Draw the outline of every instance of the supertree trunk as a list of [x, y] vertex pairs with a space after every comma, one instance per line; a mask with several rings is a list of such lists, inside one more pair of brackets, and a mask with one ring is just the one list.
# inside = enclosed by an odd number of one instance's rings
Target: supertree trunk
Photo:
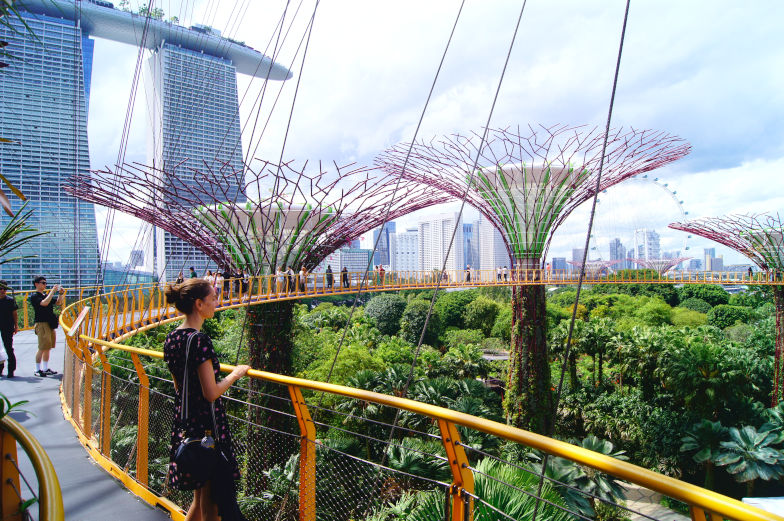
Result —
[[773, 286], [773, 290], [775, 309], [775, 345], [773, 390], [772, 405], [775, 406], [782, 400], [784, 391], [784, 382], [781, 381], [784, 376], [784, 362], [782, 359], [782, 351], [784, 347], [784, 286]]
[[548, 433], [552, 426], [552, 407], [551, 378], [546, 329], [546, 294], [544, 285], [522, 285], [512, 287], [512, 307], [513, 313], [508, 385], [506, 391], [504, 405], [508, 423], [517, 427], [540, 433]]
[[[291, 413], [284, 408], [289, 391], [283, 386], [252, 378], [249, 382], [247, 438], [247, 456], [243, 474], [245, 494], [260, 496], [266, 487], [266, 479], [262, 471], [284, 464], [296, 449], [291, 437], [279, 432], [290, 432], [290, 418], [273, 411], [280, 410], [285, 413]], [[284, 375], [291, 375], [292, 332], [294, 301], [280, 301], [247, 307], [246, 333], [249, 347], [249, 364], [252, 368]]]

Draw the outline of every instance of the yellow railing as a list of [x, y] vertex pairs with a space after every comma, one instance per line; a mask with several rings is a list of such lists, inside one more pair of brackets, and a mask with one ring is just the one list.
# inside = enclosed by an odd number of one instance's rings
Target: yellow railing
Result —
[[[82, 442], [94, 458], [135, 493], [150, 503], [168, 509], [175, 519], [183, 519], [183, 510], [161, 486], [163, 467], [169, 455], [162, 447], [167, 445], [171, 419], [171, 397], [150, 389], [150, 372], [163, 355], [159, 352], [122, 345], [117, 343], [139, 331], [181, 319], [165, 303], [161, 287], [148, 286], [124, 291], [101, 294], [77, 302], [64, 309], [60, 321], [68, 335], [62, 395], [64, 411], [74, 425]], [[284, 390], [288, 397], [279, 409], [274, 411], [269, 404], [254, 411], [292, 417], [297, 421], [292, 433], [299, 441], [299, 483], [297, 492], [300, 520], [314, 520], [322, 504], [316, 504], [317, 474], [316, 453], [325, 449], [323, 435], [317, 437], [316, 428], [335, 429], [312, 418], [313, 407], [323, 415], [320, 396], [350, 398], [407, 414], [420, 415], [438, 432], [451, 476], [445, 491], [449, 498], [451, 517], [454, 521], [470, 519], [475, 504], [480, 501], [473, 488], [477, 472], [466, 453], [475, 450], [461, 442], [460, 428], [516, 443], [596, 469], [601, 472], [660, 493], [689, 505], [693, 519], [703, 521], [707, 519], [770, 520], [783, 518], [716, 493], [586, 449], [499, 423], [432, 405], [369, 391], [252, 370], [249, 375], [252, 380]], [[231, 281], [221, 296], [222, 309], [266, 302], [356, 291], [357, 279], [352, 277], [347, 287], [342, 287], [340, 273], [335, 273], [331, 289], [326, 279], [312, 278], [301, 288], [296, 280], [291, 287], [273, 277], [264, 277], [248, 282], [247, 293], [236, 293]], [[436, 284], [419, 274], [415, 278], [399, 274], [387, 274], [370, 279], [370, 291], [431, 287]], [[134, 447], [118, 448], [116, 431], [121, 418], [136, 417], [133, 423]], [[553, 280], [545, 270], [514, 273], [515, 284], [542, 284]], [[498, 284], [495, 271], [480, 273], [468, 283], [464, 281], [443, 281], [450, 286]], [[120, 368], [108, 358], [112, 349], [127, 353], [133, 368]], [[251, 466], [254, 456], [280, 447], [249, 447], [241, 459]], [[272, 392], [270, 399], [282, 400], [283, 393]], [[223, 364], [220, 369], [226, 373], [233, 367]], [[84, 319], [72, 329], [81, 312]], [[136, 388], [131, 397], [127, 392], [128, 386]], [[245, 428], [252, 430], [256, 426], [246, 422]], [[602, 280], [615, 283], [624, 282], [618, 279]], [[255, 405], [247, 403], [248, 415]], [[121, 378], [120, 371], [129, 372], [127, 377]], [[259, 474], [268, 468], [253, 468]]]
[[0, 514], [3, 520], [22, 520], [23, 516], [20, 510], [22, 502], [22, 489], [20, 485], [20, 475], [18, 463], [17, 444], [27, 454], [36, 475], [38, 486], [38, 505], [39, 519], [44, 520], [59, 521], [64, 519], [64, 513], [62, 497], [59, 482], [53, 466], [48, 456], [38, 441], [28, 431], [12, 418], [5, 416], [0, 421], [0, 448], [2, 448], [2, 461], [0, 465]]

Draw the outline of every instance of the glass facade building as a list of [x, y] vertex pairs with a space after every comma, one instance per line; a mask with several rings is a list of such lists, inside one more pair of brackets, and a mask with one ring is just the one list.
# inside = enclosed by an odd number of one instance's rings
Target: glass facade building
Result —
[[[93, 41], [86, 37], [76, 22], [23, 12], [24, 19], [35, 36], [31, 36], [20, 20], [12, 16], [6, 17], [13, 29], [0, 25], [0, 40], [8, 42], [3, 59], [9, 66], [0, 70], [0, 136], [15, 142], [0, 144], [0, 172], [29, 199], [28, 208], [34, 210], [28, 225], [47, 233], [8, 255], [35, 256], [0, 265], [0, 278], [8, 280], [15, 289], [31, 289], [33, 277], [40, 274], [46, 276], [50, 284], [57, 283], [72, 287], [94, 284], [99, 278], [99, 257], [94, 209], [92, 204], [79, 201], [62, 190], [62, 182], [73, 174], [89, 172], [89, 155], [87, 135], [87, 112], [93, 50]], [[15, 212], [23, 203], [13, 195], [10, 201]], [[0, 221], [0, 226], [7, 224], [9, 217], [5, 215]]]
[[[191, 186], [197, 193], [208, 185], [200, 184], [198, 171], [202, 173], [215, 172], [238, 175], [226, 177], [237, 181], [220, 187], [220, 194], [213, 194], [216, 200], [242, 202], [246, 200], [240, 189], [243, 169], [236, 75], [236, 67], [228, 60], [165, 43], [148, 59], [147, 97], [152, 107], [150, 113], [152, 130], [148, 144], [148, 154], [151, 163], [165, 172], [160, 182], [176, 192], [188, 192]], [[157, 230], [151, 252], [153, 270], [163, 280], [174, 280], [180, 271], [187, 272], [192, 265], [201, 276], [208, 268], [216, 269], [211, 259], [189, 244], [164, 230]]]

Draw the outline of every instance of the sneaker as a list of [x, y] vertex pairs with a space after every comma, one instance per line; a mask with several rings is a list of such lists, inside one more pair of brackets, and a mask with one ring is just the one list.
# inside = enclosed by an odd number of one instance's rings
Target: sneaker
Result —
[[9, 373], [8, 372], [7, 378], [11, 379], [15, 378], [15, 376], [13, 372]]
[[41, 370], [36, 370], [34, 373], [34, 375], [41, 377], [47, 377], [47, 373]]
[[58, 372], [53, 370], [49, 368], [48, 368], [44, 371], [46, 375], [50, 375], [49, 376], [58, 374]]

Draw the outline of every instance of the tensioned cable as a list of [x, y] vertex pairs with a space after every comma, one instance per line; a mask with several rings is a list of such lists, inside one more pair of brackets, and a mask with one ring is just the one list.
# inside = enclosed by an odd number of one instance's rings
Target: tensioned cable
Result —
[[[466, 0], [462, 0], [438, 66], [418, 122], [401, 171], [394, 189], [377, 237], [358, 290], [355, 295], [340, 341], [325, 381], [329, 383], [343, 344], [360, 296], [367, 280], [369, 271], [389, 217], [395, 197], [401, 182], [417, 137], [419, 132], [441, 71], [464, 6]], [[323, 400], [324, 393], [322, 391], [319, 406]]]
[[[588, 250], [601, 183], [601, 179], [610, 129], [611, 120], [617, 88], [619, 73], [631, 0], [627, 0], [624, 16], [610, 100], [599, 168], [596, 180], [594, 193], [585, 242], [582, 261], [582, 266], [585, 266], [588, 255]], [[551, 436], [554, 428], [554, 421], [561, 395], [569, 356], [571, 349], [571, 342], [576, 318], [577, 308], [585, 275], [585, 269], [580, 269], [574, 305], [570, 320], [560, 378], [551, 414], [553, 419], [550, 423], [550, 430], [547, 434]], [[546, 453], [542, 460], [542, 474], [544, 474], [549, 456]], [[536, 521], [540, 500], [537, 501], [531, 521]], [[540, 496], [544, 479], [540, 479], [538, 487]]]

